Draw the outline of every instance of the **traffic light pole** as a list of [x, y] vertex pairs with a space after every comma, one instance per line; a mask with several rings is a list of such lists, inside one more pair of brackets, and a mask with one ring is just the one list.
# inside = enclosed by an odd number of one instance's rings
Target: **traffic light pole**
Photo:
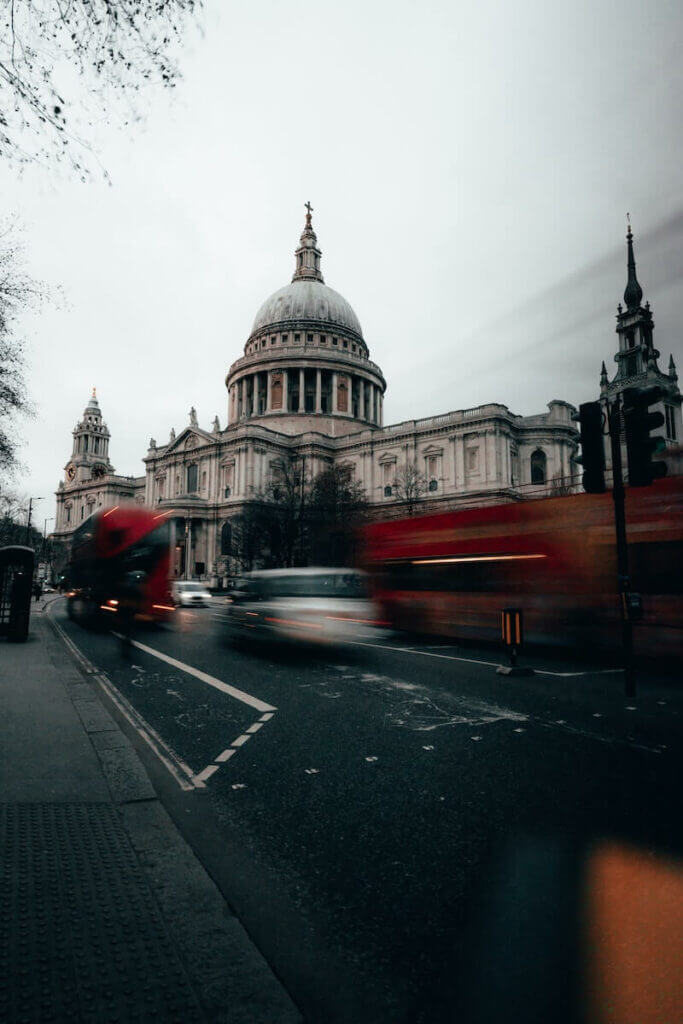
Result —
[[617, 556], [618, 583], [622, 618], [622, 637], [624, 684], [625, 696], [630, 697], [635, 696], [635, 678], [633, 662], [633, 628], [628, 599], [628, 593], [630, 584], [629, 575], [625, 511], [625, 492], [622, 469], [621, 436], [622, 409], [621, 397], [618, 393], [613, 402], [608, 406], [609, 426], [611, 445], [613, 484], [612, 491], [614, 507]]

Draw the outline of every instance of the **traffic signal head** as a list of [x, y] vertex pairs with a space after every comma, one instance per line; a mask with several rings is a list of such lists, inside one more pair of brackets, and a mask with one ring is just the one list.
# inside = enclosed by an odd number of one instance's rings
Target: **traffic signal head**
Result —
[[603, 411], [600, 403], [596, 401], [580, 405], [578, 413], [574, 414], [573, 419], [580, 423], [580, 433], [581, 455], [577, 460], [582, 464], [584, 470], [582, 480], [584, 490], [588, 493], [603, 493], [605, 489], [605, 465], [603, 427]]
[[650, 406], [660, 401], [663, 393], [660, 387], [653, 386], [648, 388], [628, 388], [623, 391], [623, 406], [629, 474], [629, 485], [634, 486], [646, 486], [652, 484], [653, 480], [666, 475], [668, 466], [662, 461], [652, 462], [652, 455], [662, 449], [662, 437], [650, 437], [650, 431], [664, 425], [664, 415], [658, 411], [650, 412]]

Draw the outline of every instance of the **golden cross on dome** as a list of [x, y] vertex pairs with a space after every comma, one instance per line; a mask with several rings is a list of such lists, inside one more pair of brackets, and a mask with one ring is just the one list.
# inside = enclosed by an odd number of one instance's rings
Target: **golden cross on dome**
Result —
[[97, 387], [93, 386], [92, 391], [92, 398], [96, 398], [96, 388]]
[[309, 201], [304, 204], [307, 210], [306, 219], [306, 225], [309, 229], [311, 226], [311, 215], [313, 211], [313, 207], [311, 205]]

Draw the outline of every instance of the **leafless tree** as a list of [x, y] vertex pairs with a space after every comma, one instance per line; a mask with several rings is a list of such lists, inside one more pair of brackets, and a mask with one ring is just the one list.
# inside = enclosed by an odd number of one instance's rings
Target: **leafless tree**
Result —
[[359, 528], [367, 516], [368, 504], [365, 492], [361, 484], [354, 480], [351, 466], [331, 466], [317, 475], [312, 483], [308, 514], [309, 530], [309, 559], [318, 564], [337, 566], [350, 565], [355, 560]]
[[23, 248], [15, 225], [8, 224], [0, 227], [0, 481], [13, 473], [17, 464], [17, 432], [16, 419], [19, 414], [32, 414], [32, 408], [28, 399], [25, 381], [25, 366], [22, 340], [16, 336], [16, 320], [20, 313], [45, 296], [41, 286], [28, 275], [24, 268]]
[[397, 469], [394, 479], [393, 487], [396, 498], [404, 504], [406, 512], [410, 517], [414, 514], [421, 499], [428, 490], [428, 483], [425, 475], [418, 468], [415, 462], [407, 461]]
[[141, 117], [137, 100], [141, 87], [155, 84], [173, 88], [179, 76], [176, 58], [183, 32], [203, 0], [0, 0], [0, 155], [21, 164], [35, 162], [49, 164], [66, 159], [82, 178], [89, 176], [96, 160], [87, 140], [95, 120], [127, 125]]

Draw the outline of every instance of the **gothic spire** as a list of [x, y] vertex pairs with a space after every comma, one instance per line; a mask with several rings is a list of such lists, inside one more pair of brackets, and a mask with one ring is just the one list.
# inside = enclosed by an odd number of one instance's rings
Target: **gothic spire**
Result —
[[312, 226], [312, 215], [313, 209], [309, 201], [305, 205], [307, 211], [305, 226], [300, 238], [299, 247], [296, 251], [296, 265], [292, 281], [301, 280], [315, 280], [325, 283], [320, 268], [321, 251], [317, 248], [317, 238]]
[[628, 276], [627, 285], [624, 294], [624, 300], [628, 310], [639, 308], [643, 294], [642, 289], [637, 279], [635, 261], [633, 249], [633, 238], [630, 221], [630, 215], [627, 214], [628, 229], [626, 238], [628, 249]]

